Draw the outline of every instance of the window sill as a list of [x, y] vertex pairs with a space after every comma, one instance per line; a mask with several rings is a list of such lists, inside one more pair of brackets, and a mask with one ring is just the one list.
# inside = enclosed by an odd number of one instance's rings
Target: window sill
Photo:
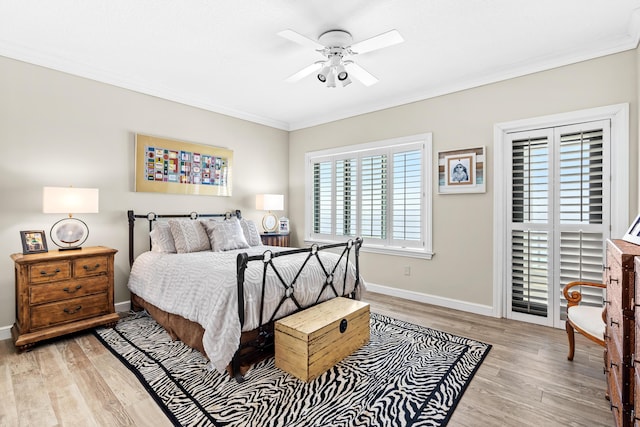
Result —
[[[360, 250], [364, 252], [381, 254], [386, 255], [399, 256], [431, 260], [434, 254], [434, 253], [422, 249], [395, 247], [388, 247], [377, 245], [363, 244]], [[317, 245], [339, 243], [338, 241], [322, 240], [304, 240], [305, 245], [319, 244]]]

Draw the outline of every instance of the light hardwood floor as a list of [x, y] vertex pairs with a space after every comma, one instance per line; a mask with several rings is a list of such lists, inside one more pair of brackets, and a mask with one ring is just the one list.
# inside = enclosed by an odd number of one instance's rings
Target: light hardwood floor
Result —
[[[613, 418], [604, 395], [606, 385], [603, 373], [603, 348], [577, 335], [575, 361], [566, 361], [567, 341], [565, 331], [502, 319], [481, 316], [367, 292], [364, 299], [371, 304], [372, 311], [425, 326], [482, 341], [494, 346], [470, 384], [453, 415], [448, 426], [589, 426], [613, 426]], [[0, 341], [0, 426], [167, 426], [171, 424], [132, 373], [125, 367], [88, 332], [36, 346], [31, 352], [17, 354], [10, 340]]]

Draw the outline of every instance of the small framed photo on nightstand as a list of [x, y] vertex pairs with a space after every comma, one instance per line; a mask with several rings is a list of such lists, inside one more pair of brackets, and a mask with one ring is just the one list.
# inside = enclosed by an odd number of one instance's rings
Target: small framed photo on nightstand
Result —
[[43, 253], [48, 251], [45, 234], [43, 230], [35, 231], [31, 231], [20, 231], [21, 238], [23, 251], [23, 254]]
[[289, 233], [290, 229], [289, 228], [289, 219], [285, 217], [281, 217], [279, 220], [279, 233], [285, 234]]

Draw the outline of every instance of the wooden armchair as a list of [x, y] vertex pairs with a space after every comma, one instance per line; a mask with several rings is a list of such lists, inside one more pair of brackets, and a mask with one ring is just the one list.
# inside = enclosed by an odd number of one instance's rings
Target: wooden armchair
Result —
[[570, 291], [572, 287], [581, 286], [587, 286], [601, 288], [606, 288], [606, 284], [578, 281], [567, 284], [562, 291], [568, 303], [567, 308], [567, 314], [566, 327], [569, 343], [569, 349], [568, 360], [573, 360], [575, 348], [574, 330], [602, 346], [605, 346], [604, 337], [606, 326], [606, 308], [595, 307], [580, 304], [582, 296], [579, 290]]

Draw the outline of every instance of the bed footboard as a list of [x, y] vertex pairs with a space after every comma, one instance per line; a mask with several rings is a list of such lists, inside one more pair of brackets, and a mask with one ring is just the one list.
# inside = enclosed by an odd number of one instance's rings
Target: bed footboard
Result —
[[[245, 253], [239, 254], [237, 258], [237, 290], [238, 312], [241, 328], [245, 322], [245, 300], [244, 296], [245, 272], [250, 263], [262, 263], [263, 267], [260, 306], [260, 323], [255, 338], [245, 342], [241, 341], [235, 353], [231, 363], [231, 373], [239, 383], [244, 380], [241, 370], [242, 363], [250, 363], [261, 355], [266, 356], [273, 353], [274, 339], [273, 325], [275, 320], [280, 317], [279, 312], [284, 303], [290, 300], [296, 307], [296, 312], [319, 303], [322, 296], [328, 287], [333, 297], [344, 297], [355, 298], [358, 293], [360, 284], [359, 263], [359, 253], [362, 243], [362, 239], [358, 238], [344, 243], [332, 244], [320, 246], [315, 244], [308, 248], [287, 250], [278, 252], [266, 251], [261, 255], [249, 256]], [[297, 280], [303, 272], [308, 262], [315, 258], [321, 267], [324, 277], [322, 285], [313, 304], [306, 307], [302, 306], [295, 296], [294, 289]], [[271, 271], [276, 276], [279, 283], [283, 288], [283, 295], [272, 315], [265, 319], [264, 314], [264, 300], [267, 274]], [[285, 280], [272, 260], [278, 257], [288, 256], [302, 253], [306, 253], [306, 258], [294, 276], [292, 280]], [[339, 256], [333, 267], [327, 268], [320, 257], [320, 252], [329, 250], [338, 251]], [[355, 281], [353, 290], [347, 292], [347, 279], [349, 272], [348, 263], [353, 263], [355, 271]], [[344, 265], [342, 276], [337, 275], [337, 271], [340, 265]]]

